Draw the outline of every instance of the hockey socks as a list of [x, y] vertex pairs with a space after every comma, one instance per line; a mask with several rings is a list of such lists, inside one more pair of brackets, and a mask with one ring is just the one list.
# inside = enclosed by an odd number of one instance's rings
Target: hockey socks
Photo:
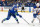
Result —
[[7, 20], [5, 18], [4, 20], [3, 18], [2, 23]]
[[18, 25], [19, 23], [19, 22], [17, 18], [14, 19], [17, 21]]

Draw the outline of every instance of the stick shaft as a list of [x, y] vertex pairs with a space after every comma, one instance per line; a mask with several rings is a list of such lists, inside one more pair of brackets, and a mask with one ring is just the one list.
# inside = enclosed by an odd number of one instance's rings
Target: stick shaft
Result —
[[29, 24], [26, 20], [22, 18], [25, 22]]

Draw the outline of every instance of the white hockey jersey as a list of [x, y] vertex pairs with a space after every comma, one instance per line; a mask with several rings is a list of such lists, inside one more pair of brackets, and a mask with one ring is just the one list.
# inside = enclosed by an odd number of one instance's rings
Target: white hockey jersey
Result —
[[37, 8], [33, 9], [33, 14], [36, 14], [37, 9], [35, 9]]

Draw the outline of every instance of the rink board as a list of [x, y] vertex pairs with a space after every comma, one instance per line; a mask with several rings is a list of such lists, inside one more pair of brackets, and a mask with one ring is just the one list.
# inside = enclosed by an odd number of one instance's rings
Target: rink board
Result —
[[[0, 12], [8, 12], [8, 10], [0, 10]], [[30, 12], [28, 11], [24, 11], [28, 13]], [[20, 12], [22, 11], [17, 11]], [[24, 12], [23, 10], [22, 12]], [[32, 14], [32, 11], [31, 12]]]
[[[12, 7], [0, 7], [0, 11], [7, 12], [8, 12], [9, 9], [12, 9]], [[31, 12], [32, 14], [32, 11], [33, 7], [24, 7], [24, 11], [22, 12], [26, 11], [24, 12]], [[21, 10], [21, 7], [19, 7], [18, 12], [21, 12], [22, 8]]]

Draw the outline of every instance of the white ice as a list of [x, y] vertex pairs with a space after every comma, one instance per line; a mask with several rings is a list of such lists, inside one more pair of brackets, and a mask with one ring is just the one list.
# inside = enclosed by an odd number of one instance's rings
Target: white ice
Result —
[[[5, 23], [1, 23], [2, 20], [6, 18], [7, 18], [8, 12], [0, 12], [0, 27], [40, 27], [40, 25], [32, 26], [33, 25], [28, 25], [23, 19], [18, 16], [17, 17], [19, 21], [19, 24], [17, 24], [17, 23], [14, 18], [14, 17], [11, 16], [10, 20], [6, 21], [3, 22]], [[20, 16], [21, 14], [22, 16], [25, 20], [31, 24], [31, 22], [33, 19], [33, 15], [34, 14], [30, 13], [19, 12]], [[34, 22], [34, 23], [38, 23], [39, 22], [37, 18]]]

